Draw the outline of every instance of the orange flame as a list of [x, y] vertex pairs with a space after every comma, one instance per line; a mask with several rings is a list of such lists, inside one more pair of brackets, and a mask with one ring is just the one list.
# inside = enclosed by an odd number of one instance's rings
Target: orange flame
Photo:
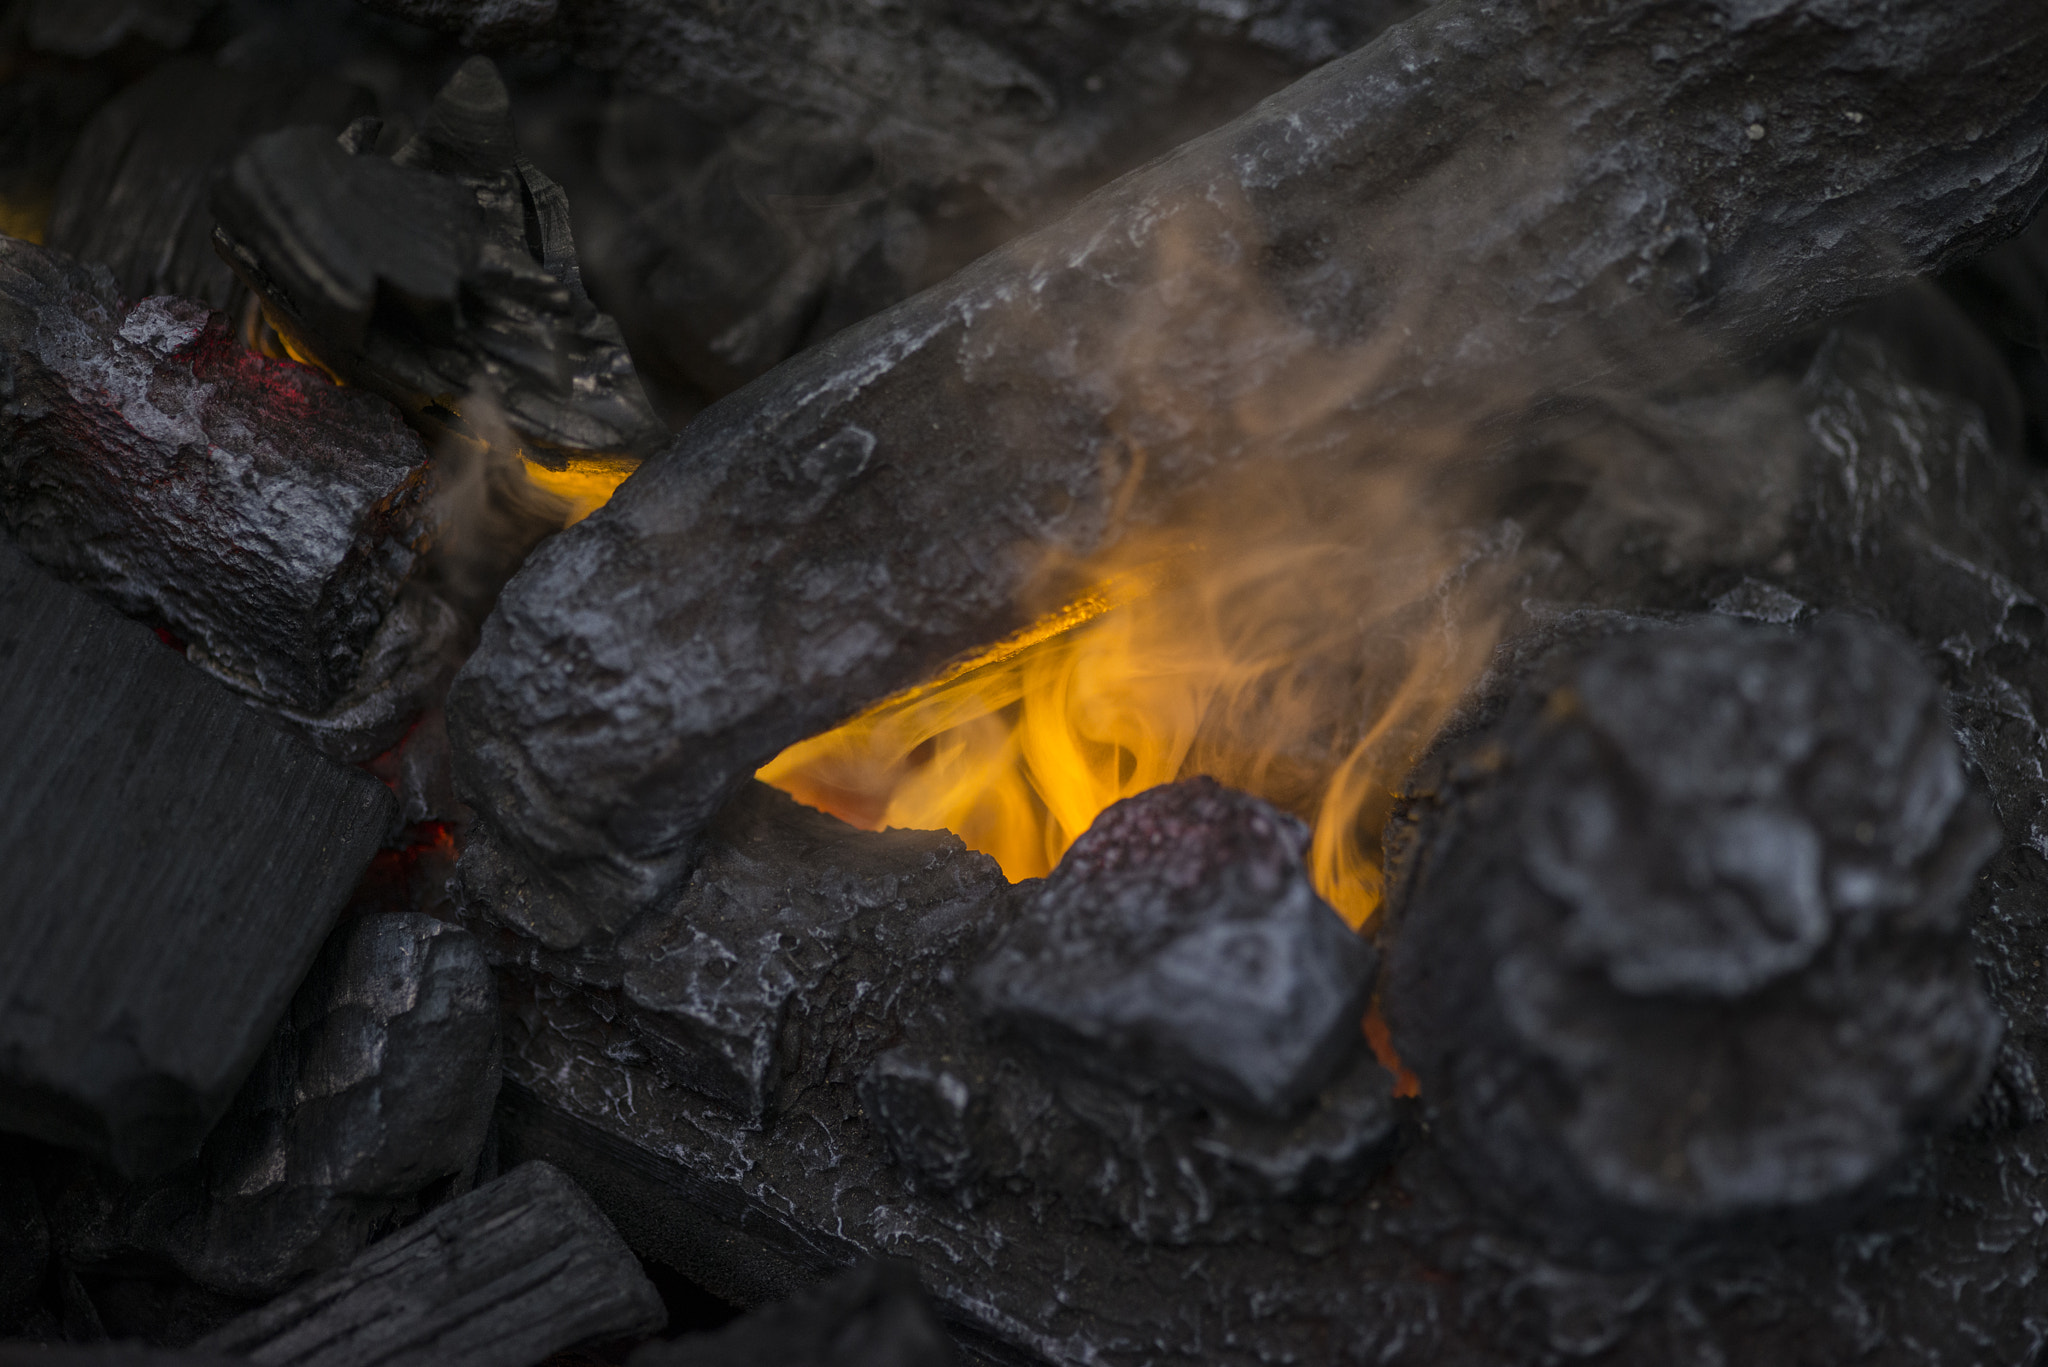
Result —
[[1044, 875], [1108, 805], [1156, 785], [1199, 772], [1261, 795], [1311, 822], [1310, 872], [1320, 893], [1355, 926], [1363, 926], [1380, 904], [1379, 835], [1395, 786], [1476, 672], [1494, 638], [1490, 622], [1463, 608], [1472, 555], [1452, 538], [1425, 534], [1403, 479], [1387, 474], [1354, 477], [1342, 498], [1323, 485], [1304, 498], [1240, 489], [1175, 534], [1140, 535], [1093, 567], [1096, 589], [1023, 633], [781, 755], [758, 773], [763, 780], [863, 828], [945, 828], [997, 861], [1012, 881]]

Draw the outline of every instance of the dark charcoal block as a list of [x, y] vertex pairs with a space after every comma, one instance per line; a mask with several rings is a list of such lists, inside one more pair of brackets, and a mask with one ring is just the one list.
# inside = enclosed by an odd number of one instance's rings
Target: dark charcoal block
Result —
[[1875, 1193], [1927, 1133], [1963, 1118], [1990, 1072], [2001, 1029], [1969, 958], [1963, 899], [1998, 840], [1981, 802], [1969, 794], [1938, 688], [1901, 639], [1859, 619], [1827, 618], [1805, 633], [1719, 623], [1619, 637], [1575, 662], [1422, 784], [1400, 873], [1389, 1004], [1396, 1044], [1444, 1122], [1439, 1133], [1477, 1187], [1560, 1243], [1596, 1250], [1661, 1246], [1746, 1220], [1828, 1208]]
[[[2048, 141], [2048, 12], [2032, 0], [1918, 0], [1879, 11], [1834, 0], [1673, 7], [1653, 0], [1568, 10], [1445, 0], [1218, 130], [1092, 197], [1064, 221], [985, 257], [947, 282], [811, 350], [706, 412], [597, 514], [539, 549], [508, 587], [450, 698], [461, 791], [501, 846], [599, 937], [680, 885], [695, 841], [726, 797], [775, 754], [1027, 622], [1026, 588], [1048, 548], [1085, 555], [1166, 510], [1221, 469], [1335, 450], [1398, 430], [1405, 414], [1497, 412], [1504, 376], [1561, 355], [1573, 387], [1618, 368], [1675, 311], [1745, 345], [1772, 341], [2017, 230], [2040, 201]], [[1359, 392], [1247, 429], [1245, 407], [1273, 408], [1270, 386], [1346, 357]], [[1278, 316], [1248, 325], [1248, 299]]]
[[630, 1367], [853, 1367], [949, 1367], [961, 1360], [949, 1336], [935, 1318], [912, 1270], [898, 1263], [879, 1262], [860, 1265], [815, 1288], [755, 1312], [716, 1332], [643, 1347], [630, 1358]]
[[974, 974], [973, 983], [988, 1016], [1080, 1066], [1109, 1070], [1140, 1091], [1157, 1080], [1175, 1082], [1278, 1116], [1292, 1110], [1316, 1091], [1360, 1040], [1359, 1028], [1378, 967], [1377, 954], [1312, 890], [1304, 863], [1309, 833], [1301, 824], [1260, 800], [1199, 777], [1150, 790], [1109, 807], [1066, 854], [1053, 874], [1022, 895], [1018, 915]]
[[106, 277], [25, 242], [0, 241], [0, 516], [23, 550], [66, 578], [87, 584], [133, 614], [158, 620], [192, 644], [193, 659], [261, 699], [317, 713], [348, 691], [429, 530], [425, 505], [426, 451], [389, 405], [370, 395], [337, 387], [311, 368], [249, 354], [234, 338], [225, 318], [191, 302], [161, 298], [125, 305]]
[[58, 182], [44, 242], [82, 261], [108, 267], [122, 293], [132, 300], [165, 293], [195, 299], [228, 311], [245, 297], [231, 268], [214, 249], [208, 196], [215, 171], [251, 137], [287, 126], [312, 124], [333, 134], [375, 106], [367, 92], [339, 78], [278, 67], [226, 69], [204, 59], [187, 57], [167, 62], [104, 105], [82, 132]]
[[622, 1338], [658, 1330], [667, 1320], [661, 1299], [615, 1231], [576, 1185], [546, 1163], [526, 1163], [370, 1248], [346, 1268], [312, 1281], [199, 1342], [200, 1347], [243, 1356], [270, 1367], [527, 1367], [576, 1344]]
[[396, 804], [375, 779], [324, 760], [288, 738], [137, 625], [51, 579], [0, 543], [0, 790], [0, 1049], [0, 1122], [10, 1129], [101, 1154], [129, 1173], [160, 1171], [192, 1156], [258, 1057], [353, 885], [389, 828]]
[[354, 124], [340, 143], [314, 129], [291, 129], [260, 138], [232, 162], [212, 198], [224, 254], [298, 351], [412, 411], [495, 407], [516, 433], [541, 447], [640, 452], [668, 435], [648, 404], [614, 322], [597, 311], [580, 282], [565, 195], [521, 154], [513, 137], [505, 88], [488, 60], [474, 57], [441, 90], [418, 133], [386, 157], [375, 153], [375, 120]]
[[144, 1261], [168, 1266], [212, 1291], [249, 1300], [272, 1296], [308, 1275], [346, 1263], [379, 1231], [415, 1212], [422, 1200], [474, 1179], [501, 1073], [495, 986], [474, 937], [423, 915], [371, 913], [351, 919], [335, 932], [296, 996], [285, 1022], [195, 1162], [160, 1179], [122, 1185], [84, 1164], [47, 1180], [64, 1261], [76, 1270], [111, 1275]]

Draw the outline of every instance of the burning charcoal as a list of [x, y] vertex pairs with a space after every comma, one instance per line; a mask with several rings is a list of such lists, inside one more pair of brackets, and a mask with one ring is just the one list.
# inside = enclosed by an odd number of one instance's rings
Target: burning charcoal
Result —
[[1109, 807], [1067, 853], [1052, 876], [1025, 895], [1018, 916], [973, 975], [987, 1014], [1079, 1066], [1104, 1069], [1142, 1090], [1155, 1079], [1175, 1082], [1280, 1117], [1313, 1095], [1361, 1039], [1359, 1028], [1377, 968], [1377, 954], [1312, 890], [1304, 863], [1307, 829], [1258, 799], [1198, 778], [1153, 789]]
[[151, 632], [51, 579], [0, 544], [0, 744], [9, 758], [0, 775], [0, 979], [0, 1126], [104, 1156], [130, 1175], [164, 1171], [191, 1156], [235, 1095], [395, 814], [391, 794], [371, 777], [328, 762], [292, 741], [157, 641]]
[[[2048, 127], [2048, 10], [2030, 0], [1925, 1], [1845, 18], [1817, 0], [1713, 24], [1648, 0], [1565, 11], [1443, 0], [1365, 49], [1331, 63], [1230, 125], [1096, 194], [1070, 216], [801, 356], [707, 412], [597, 514], [541, 547], [508, 587], [450, 698], [461, 791], [513, 871], [591, 938], [611, 933], [680, 884], [696, 840], [728, 794], [780, 751], [1024, 625], [1044, 553], [1100, 550], [1228, 468], [1345, 448], [1420, 414], [1467, 418], [1507, 368], [1603, 339], [1571, 384], [1640, 350], [1673, 310], [1743, 347], [1770, 342], [2017, 229], [2035, 205]], [[1359, 391], [1250, 431], [1241, 415], [1305, 369], [1326, 374], [1336, 355]], [[1280, 316], [1248, 325], [1247, 299]]]
[[1962, 899], [1997, 839], [1979, 800], [1969, 794], [1937, 687], [1907, 647], [1884, 628], [1837, 616], [1802, 634], [1722, 622], [1623, 636], [1582, 656], [1453, 760], [1415, 796], [1388, 992], [1395, 1043], [1443, 1121], [1438, 1133], [1477, 1188], [1567, 1246], [1654, 1247], [1754, 1220], [1832, 1207], [1870, 1194], [1924, 1134], [1962, 1118], [1988, 1075], [2001, 1030], [1970, 961]]
[[667, 1321], [661, 1299], [612, 1227], [577, 1186], [547, 1163], [527, 1163], [371, 1247], [345, 1269], [319, 1277], [200, 1341], [199, 1347], [246, 1357], [270, 1367], [526, 1367], [568, 1347], [653, 1332]]
[[167, 294], [193, 298], [229, 311], [244, 298], [236, 277], [212, 246], [213, 218], [206, 201], [215, 170], [253, 136], [290, 125], [314, 125], [335, 133], [374, 106], [366, 91], [337, 78], [284, 69], [227, 69], [202, 59], [186, 57], [170, 61], [111, 100], [88, 123], [63, 171], [44, 241], [82, 261], [107, 267], [128, 299]]
[[168, 1265], [208, 1290], [246, 1299], [271, 1297], [310, 1273], [342, 1265], [394, 1219], [413, 1213], [422, 1197], [473, 1176], [499, 1084], [498, 1025], [494, 984], [475, 939], [454, 927], [417, 914], [369, 914], [347, 922], [332, 937], [301, 988], [282, 1027], [194, 1164], [152, 1181], [123, 1186], [84, 1166], [51, 1183], [64, 1258], [72, 1268], [113, 1272], [144, 1257]]
[[107, 278], [29, 243], [0, 240], [0, 368], [8, 398], [0, 413], [0, 515], [22, 549], [66, 578], [84, 583], [136, 615], [155, 619], [191, 643], [192, 659], [263, 700], [317, 714], [346, 695], [428, 532], [424, 499], [427, 452], [390, 407], [372, 396], [336, 387], [310, 368], [251, 355], [233, 338], [226, 319], [190, 302], [160, 297], [126, 307]]
[[521, 155], [512, 135], [506, 90], [488, 59], [473, 58], [443, 88], [419, 131], [387, 158], [375, 153], [375, 121], [358, 122], [339, 143], [315, 129], [291, 129], [260, 138], [232, 163], [214, 195], [221, 250], [293, 345], [344, 378], [416, 411], [474, 404], [493, 406], [519, 435], [544, 447], [638, 453], [667, 435], [644, 397], [615, 324], [596, 310], [580, 282], [565, 195]]
[[932, 1313], [913, 1270], [899, 1263], [871, 1262], [856, 1267], [811, 1290], [759, 1310], [716, 1332], [643, 1347], [630, 1358], [630, 1367], [886, 1367], [949, 1367], [960, 1360], [952, 1341]]

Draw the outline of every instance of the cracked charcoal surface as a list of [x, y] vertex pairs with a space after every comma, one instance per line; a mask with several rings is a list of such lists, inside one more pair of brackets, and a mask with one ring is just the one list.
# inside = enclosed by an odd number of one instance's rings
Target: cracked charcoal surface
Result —
[[[1127, 468], [1118, 434], [1135, 421], [1147, 461], [1127, 512], [1147, 519], [1218, 466], [1328, 447], [1368, 413], [1380, 430], [1423, 392], [1457, 395], [1460, 374], [1493, 383], [1514, 360], [1596, 329], [1623, 355], [1642, 312], [1672, 308], [1749, 344], [1783, 337], [1921, 271], [1948, 264], [2017, 229], [2038, 200], [2048, 139], [2043, 89], [2048, 13], [2015, 0], [1868, 8], [1808, 0], [1723, 26], [1647, 1], [1591, 16], [1446, 0], [1212, 134], [1097, 195], [1063, 222], [986, 257], [942, 286], [840, 334], [707, 412], [596, 515], [541, 548], [512, 582], [452, 693], [449, 714], [463, 794], [532, 897], [558, 895], [550, 920], [602, 938], [680, 884], [696, 839], [727, 795], [780, 750], [1023, 623], [1022, 591], [1044, 547], [1082, 553], [1111, 541]], [[1308, 430], [1247, 433], [1229, 419], [1234, 404], [1328, 347], [1367, 343], [1394, 316], [1429, 320], [1377, 357], [1371, 390]], [[1166, 246], [1198, 263], [1248, 259], [1254, 296], [1277, 307], [1275, 328], [1247, 328], [1241, 291], [1173, 289], [1186, 270], [1152, 270]], [[1373, 255], [1419, 221], [1430, 225], [1428, 270]], [[1144, 376], [1120, 375], [1126, 324], [1159, 341]], [[1542, 294], [1481, 283], [1482, 299], [1436, 288], [1445, 281], [1543, 281]], [[1521, 129], [1516, 177], [1494, 163], [1500, 127]], [[1759, 101], [1776, 110], [1763, 140], [1744, 132]], [[1954, 74], [1986, 50], [2008, 54], [1965, 81]], [[1855, 232], [1812, 232], [1814, 213]]]
[[1989, 1075], [2002, 1031], [1969, 958], [1963, 900], [1998, 835], [1969, 791], [1937, 687], [1902, 639], [1858, 619], [1828, 616], [1801, 634], [1725, 622], [1621, 636], [1522, 694], [1499, 725], [1419, 778], [1406, 857], [1389, 873], [1401, 885], [1388, 1003], [1395, 1043], [1442, 1121], [1437, 1133], [1471, 1184], [1539, 1234], [1578, 1254], [1659, 1248], [1744, 1220], [1803, 1221], [1876, 1191], [1916, 1149], [1920, 1136], [1963, 1119]]
[[751, 1367], [772, 1363], [782, 1367], [950, 1367], [961, 1360], [950, 1338], [933, 1315], [914, 1274], [898, 1263], [869, 1263], [852, 1269], [817, 1287], [760, 1310], [716, 1332], [643, 1347], [630, 1358], [631, 1367]]
[[122, 1184], [86, 1163], [60, 1169], [44, 1177], [63, 1259], [71, 1268], [104, 1275], [133, 1270], [138, 1262], [172, 1268], [212, 1292], [254, 1301], [277, 1294], [308, 1275], [338, 1266], [437, 1192], [473, 1180], [497, 1093], [500, 1069], [495, 983], [473, 936], [417, 913], [359, 915], [336, 931], [303, 983], [280, 1030], [194, 1163], [148, 1183]]
[[1055, 872], [1023, 897], [1019, 914], [975, 973], [974, 988], [989, 1016], [1080, 1067], [1106, 1068], [1139, 1089], [1160, 1078], [1282, 1118], [1319, 1089], [1354, 1045], [1378, 967], [1377, 955], [1313, 892], [1304, 863], [1307, 828], [1257, 799], [1197, 778], [1153, 789], [1109, 807], [1062, 859]]
[[277, 1367], [528, 1367], [563, 1349], [653, 1332], [667, 1320], [661, 1300], [616, 1232], [573, 1182], [545, 1163], [527, 1163], [434, 1211], [418, 1222], [370, 1247], [346, 1267], [320, 1276], [201, 1340], [198, 1346]]
[[611, 0], [576, 7], [381, 0], [378, 6], [496, 49], [540, 46], [605, 74], [611, 88], [587, 174], [559, 163], [587, 239], [586, 278], [623, 327], [643, 376], [684, 402], [720, 396], [790, 355], [925, 287], [1124, 172], [1227, 120], [1294, 78], [1421, 8], [1421, 0], [1268, 0], [1246, 5], [1092, 3], [852, 6], [778, 0], [738, 7]]
[[495, 407], [516, 434], [544, 448], [642, 452], [668, 435], [642, 392], [615, 323], [596, 309], [581, 285], [565, 195], [523, 156], [513, 136], [506, 88], [487, 59], [472, 58], [445, 85], [415, 134], [384, 156], [376, 150], [383, 129], [374, 119], [353, 124], [340, 142], [313, 129], [290, 129], [258, 139], [231, 163], [212, 198], [223, 252], [277, 326], [301, 350], [338, 374], [413, 411]]
[[192, 302], [160, 297], [125, 305], [107, 277], [29, 243], [6, 239], [0, 250], [0, 513], [17, 544], [54, 572], [95, 590], [132, 614], [164, 624], [192, 645], [195, 661], [264, 701], [315, 714], [346, 696], [426, 537], [426, 450], [387, 404], [369, 395], [338, 388], [310, 368], [248, 354], [223, 318]]
[[204, 59], [183, 56], [167, 62], [104, 105], [81, 133], [59, 179], [44, 242], [78, 260], [108, 267], [125, 298], [176, 294], [237, 315], [246, 298], [233, 272], [212, 246], [213, 217], [206, 201], [215, 172], [252, 136], [288, 126], [312, 125], [336, 134], [354, 118], [372, 111], [368, 92], [339, 78], [280, 67], [226, 68]]
[[130, 1174], [161, 1172], [192, 1156], [255, 1063], [347, 896], [396, 816], [389, 792], [367, 775], [335, 765], [288, 738], [133, 622], [42, 573], [10, 546], [0, 543], [0, 733], [10, 760], [0, 774], [0, 964], [0, 1115], [8, 1129], [98, 1154]]

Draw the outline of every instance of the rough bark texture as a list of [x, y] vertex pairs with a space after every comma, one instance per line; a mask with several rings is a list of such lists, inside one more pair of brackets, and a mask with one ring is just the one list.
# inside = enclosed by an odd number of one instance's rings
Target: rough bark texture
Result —
[[381, 783], [308, 752], [162, 645], [149, 631], [53, 580], [0, 544], [0, 733], [9, 761], [0, 771], [0, 1021], [0, 1120], [10, 1129], [99, 1154], [130, 1173], [162, 1171], [192, 1156], [266, 1045], [351, 888], [390, 827], [396, 805]]
[[372, 389], [411, 411], [495, 408], [515, 433], [545, 448], [640, 452], [668, 435], [642, 392], [615, 323], [596, 309], [581, 285], [565, 195], [521, 154], [510, 125], [507, 91], [488, 59], [472, 57], [440, 92], [417, 134], [380, 156], [375, 148], [382, 128], [375, 119], [353, 124], [340, 144], [312, 128], [289, 129], [257, 140], [231, 163], [212, 200], [225, 256], [293, 344], [350, 382]]
[[642, 1348], [630, 1359], [631, 1367], [901, 1367], [953, 1367], [960, 1359], [950, 1338], [934, 1317], [914, 1274], [900, 1264], [883, 1262], [858, 1266], [818, 1287], [761, 1310], [721, 1330]]
[[213, 1293], [253, 1300], [277, 1294], [308, 1275], [339, 1266], [427, 1200], [474, 1181], [501, 1074], [496, 988], [474, 937], [421, 914], [372, 914], [355, 917], [338, 928], [300, 988], [284, 1023], [194, 1163], [155, 1180], [123, 1185], [85, 1162], [48, 1171], [42, 1179], [61, 1257], [71, 1269], [100, 1276], [171, 1267]]
[[1806, 631], [1726, 622], [1621, 636], [1520, 692], [1508, 717], [1418, 775], [1392, 876], [1401, 908], [1387, 998], [1394, 1042], [1444, 1122], [1437, 1135], [1474, 1187], [1537, 1233], [1582, 1256], [1638, 1243], [1656, 1249], [1742, 1222], [1799, 1224], [1877, 1192], [1926, 1134], [1962, 1119], [1991, 1071], [2002, 1031], [1969, 959], [1963, 901], [1998, 839], [1980, 800], [1970, 795], [1937, 685], [1898, 636], [1855, 618], [1824, 618]]
[[194, 303], [164, 297], [125, 303], [107, 277], [29, 243], [0, 239], [0, 516], [20, 547], [59, 575], [93, 588], [130, 613], [161, 623], [191, 644], [195, 661], [262, 700], [315, 714], [345, 698], [427, 535], [426, 450], [386, 402], [338, 387], [311, 368], [249, 354], [223, 318]]
[[[941, 287], [840, 335], [706, 413], [597, 515], [540, 549], [505, 593], [449, 708], [463, 790], [494, 840], [587, 936], [608, 934], [681, 880], [696, 836], [734, 786], [775, 753], [1021, 623], [1023, 589], [1048, 547], [1087, 551], [1118, 536], [1117, 511], [1147, 519], [1220, 466], [1339, 448], [1406, 401], [1495, 380], [1539, 351], [1585, 358], [1560, 339], [1598, 334], [1611, 356], [1639, 344], [1648, 320], [1676, 312], [1746, 344], [1767, 341], [2017, 230], [2039, 201], [2048, 146], [2048, 10], [2017, 0], [1871, 5], [1842, 0], [1553, 6], [1450, 0], [1315, 73], [1238, 121], [1097, 195], [1059, 224], [991, 255]], [[1273, 383], [1369, 346], [1371, 376], [1314, 424], [1246, 424], [1241, 410]], [[1550, 382], [1583, 381], [1600, 363], [1587, 358]], [[1233, 280], [1240, 288], [1182, 288], [1188, 279]], [[1249, 327], [1247, 301], [1278, 316]]]
[[652, 1332], [667, 1320], [661, 1300], [616, 1232], [573, 1182], [545, 1163], [530, 1163], [438, 1209], [423, 1220], [373, 1246], [347, 1267], [312, 1281], [202, 1340], [199, 1346], [275, 1367], [526, 1367], [568, 1347]]

